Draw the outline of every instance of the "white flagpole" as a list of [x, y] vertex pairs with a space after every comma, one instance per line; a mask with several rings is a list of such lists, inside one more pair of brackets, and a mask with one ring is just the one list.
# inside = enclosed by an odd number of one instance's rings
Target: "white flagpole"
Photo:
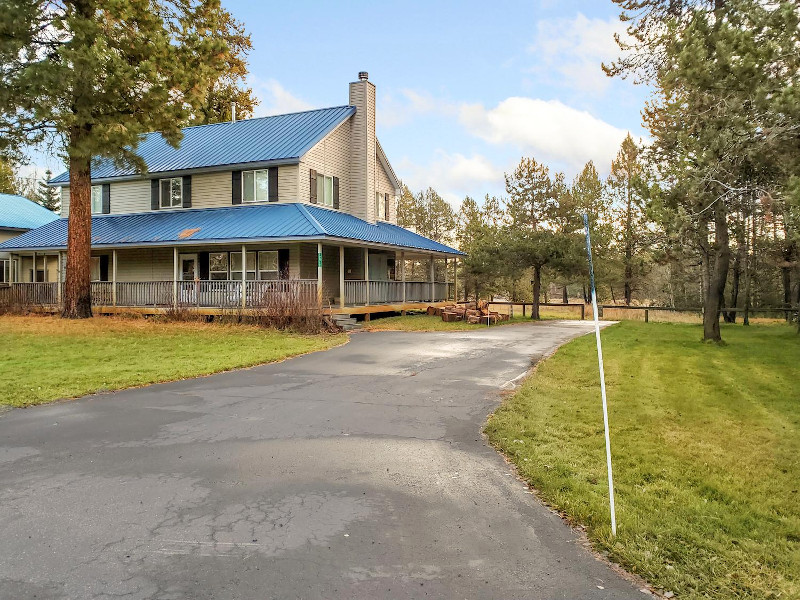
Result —
[[605, 437], [607, 467], [612, 533], [616, 537], [616, 524], [614, 492], [612, 466], [610, 446], [610, 440], [606, 392], [598, 310], [592, 259], [588, 213], [583, 214], [585, 230], [586, 247], [589, 263], [593, 310], [600, 378]]

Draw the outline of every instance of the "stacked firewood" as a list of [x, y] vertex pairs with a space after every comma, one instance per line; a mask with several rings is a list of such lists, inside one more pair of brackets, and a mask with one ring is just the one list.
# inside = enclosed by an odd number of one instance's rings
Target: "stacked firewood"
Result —
[[487, 302], [482, 301], [477, 304], [473, 302], [469, 303], [450, 305], [442, 308], [429, 306], [426, 314], [440, 316], [444, 322], [465, 321], [471, 324], [490, 324], [494, 324], [500, 321], [508, 320], [508, 315], [490, 311]]

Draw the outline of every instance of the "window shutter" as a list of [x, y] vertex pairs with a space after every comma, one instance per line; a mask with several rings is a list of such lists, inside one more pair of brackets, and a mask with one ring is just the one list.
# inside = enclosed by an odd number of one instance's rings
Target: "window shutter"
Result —
[[209, 280], [209, 252], [198, 252], [198, 275], [200, 280]]
[[339, 196], [339, 177], [333, 177], [333, 207], [338, 210], [340, 205]]
[[109, 281], [109, 255], [102, 255], [99, 257], [100, 261], [100, 281]]
[[151, 210], [157, 210], [160, 208], [159, 201], [159, 185], [160, 183], [158, 179], [151, 179]]
[[384, 195], [384, 218], [385, 220], [389, 220], [389, 210], [390, 206], [389, 195], [390, 194], [386, 193]]
[[110, 184], [102, 184], [102, 214], [110, 214]]
[[278, 202], [278, 167], [271, 167], [268, 171], [268, 198], [269, 202]]
[[290, 249], [279, 249], [278, 252], [279, 276], [280, 279], [285, 280], [289, 280], [290, 269], [289, 265], [290, 261]]
[[242, 203], [242, 171], [232, 171], [232, 197], [231, 201], [234, 205]]
[[182, 177], [182, 208], [191, 208], [192, 204], [191, 193], [191, 175], [187, 175]]
[[310, 169], [310, 175], [309, 179], [310, 191], [309, 199], [312, 204], [317, 204], [317, 173], [315, 169]]

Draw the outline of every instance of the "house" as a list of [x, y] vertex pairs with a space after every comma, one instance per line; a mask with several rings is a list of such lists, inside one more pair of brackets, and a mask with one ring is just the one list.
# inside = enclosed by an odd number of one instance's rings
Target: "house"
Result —
[[[0, 194], [0, 243], [5, 242], [26, 232], [47, 224], [58, 219], [56, 214], [36, 203], [22, 196], [7, 194]], [[22, 273], [19, 269], [28, 270], [27, 278], [33, 281], [46, 281], [48, 267], [52, 270], [51, 275], [55, 273], [56, 264], [54, 260], [51, 266], [40, 260], [36, 265], [31, 260], [13, 264], [16, 270], [12, 271], [11, 253], [0, 250], [0, 286], [6, 286], [13, 278], [13, 273]]]
[[[344, 106], [185, 128], [180, 148], [171, 148], [158, 132], [144, 136], [137, 150], [149, 168], [145, 175], [102, 159], [94, 162], [92, 170], [93, 303], [96, 312], [115, 312], [133, 307], [145, 312], [176, 306], [192, 307], [210, 314], [222, 309], [255, 307], [271, 295], [292, 293], [315, 299], [330, 311], [351, 314], [402, 310], [455, 297], [449, 274], [461, 252], [396, 225], [396, 203], [401, 184], [376, 136], [376, 89], [364, 71], [349, 86], [349, 102]], [[44, 276], [51, 289], [30, 294], [57, 302], [63, 280], [70, 195], [68, 172], [48, 182], [61, 188], [62, 218], [0, 245], [20, 265], [39, 260], [58, 265], [55, 284], [49, 271]], [[425, 263], [425, 281], [406, 281], [409, 260]], [[21, 287], [43, 284], [23, 267], [15, 281]]]

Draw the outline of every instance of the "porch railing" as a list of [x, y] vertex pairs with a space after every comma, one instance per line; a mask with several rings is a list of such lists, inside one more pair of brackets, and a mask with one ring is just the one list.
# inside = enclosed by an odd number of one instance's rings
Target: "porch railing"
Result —
[[16, 283], [0, 289], [0, 302], [10, 305], [53, 305], [58, 304], [58, 283], [52, 282], [36, 283]]
[[[403, 281], [370, 281], [368, 287], [366, 281], [360, 280], [345, 280], [345, 305], [365, 305], [367, 301], [367, 288], [369, 288], [369, 304], [391, 304], [403, 302]], [[453, 297], [453, 283], [438, 282], [433, 285], [433, 291], [431, 282], [407, 281], [405, 285], [405, 302], [422, 302], [445, 301]]]

